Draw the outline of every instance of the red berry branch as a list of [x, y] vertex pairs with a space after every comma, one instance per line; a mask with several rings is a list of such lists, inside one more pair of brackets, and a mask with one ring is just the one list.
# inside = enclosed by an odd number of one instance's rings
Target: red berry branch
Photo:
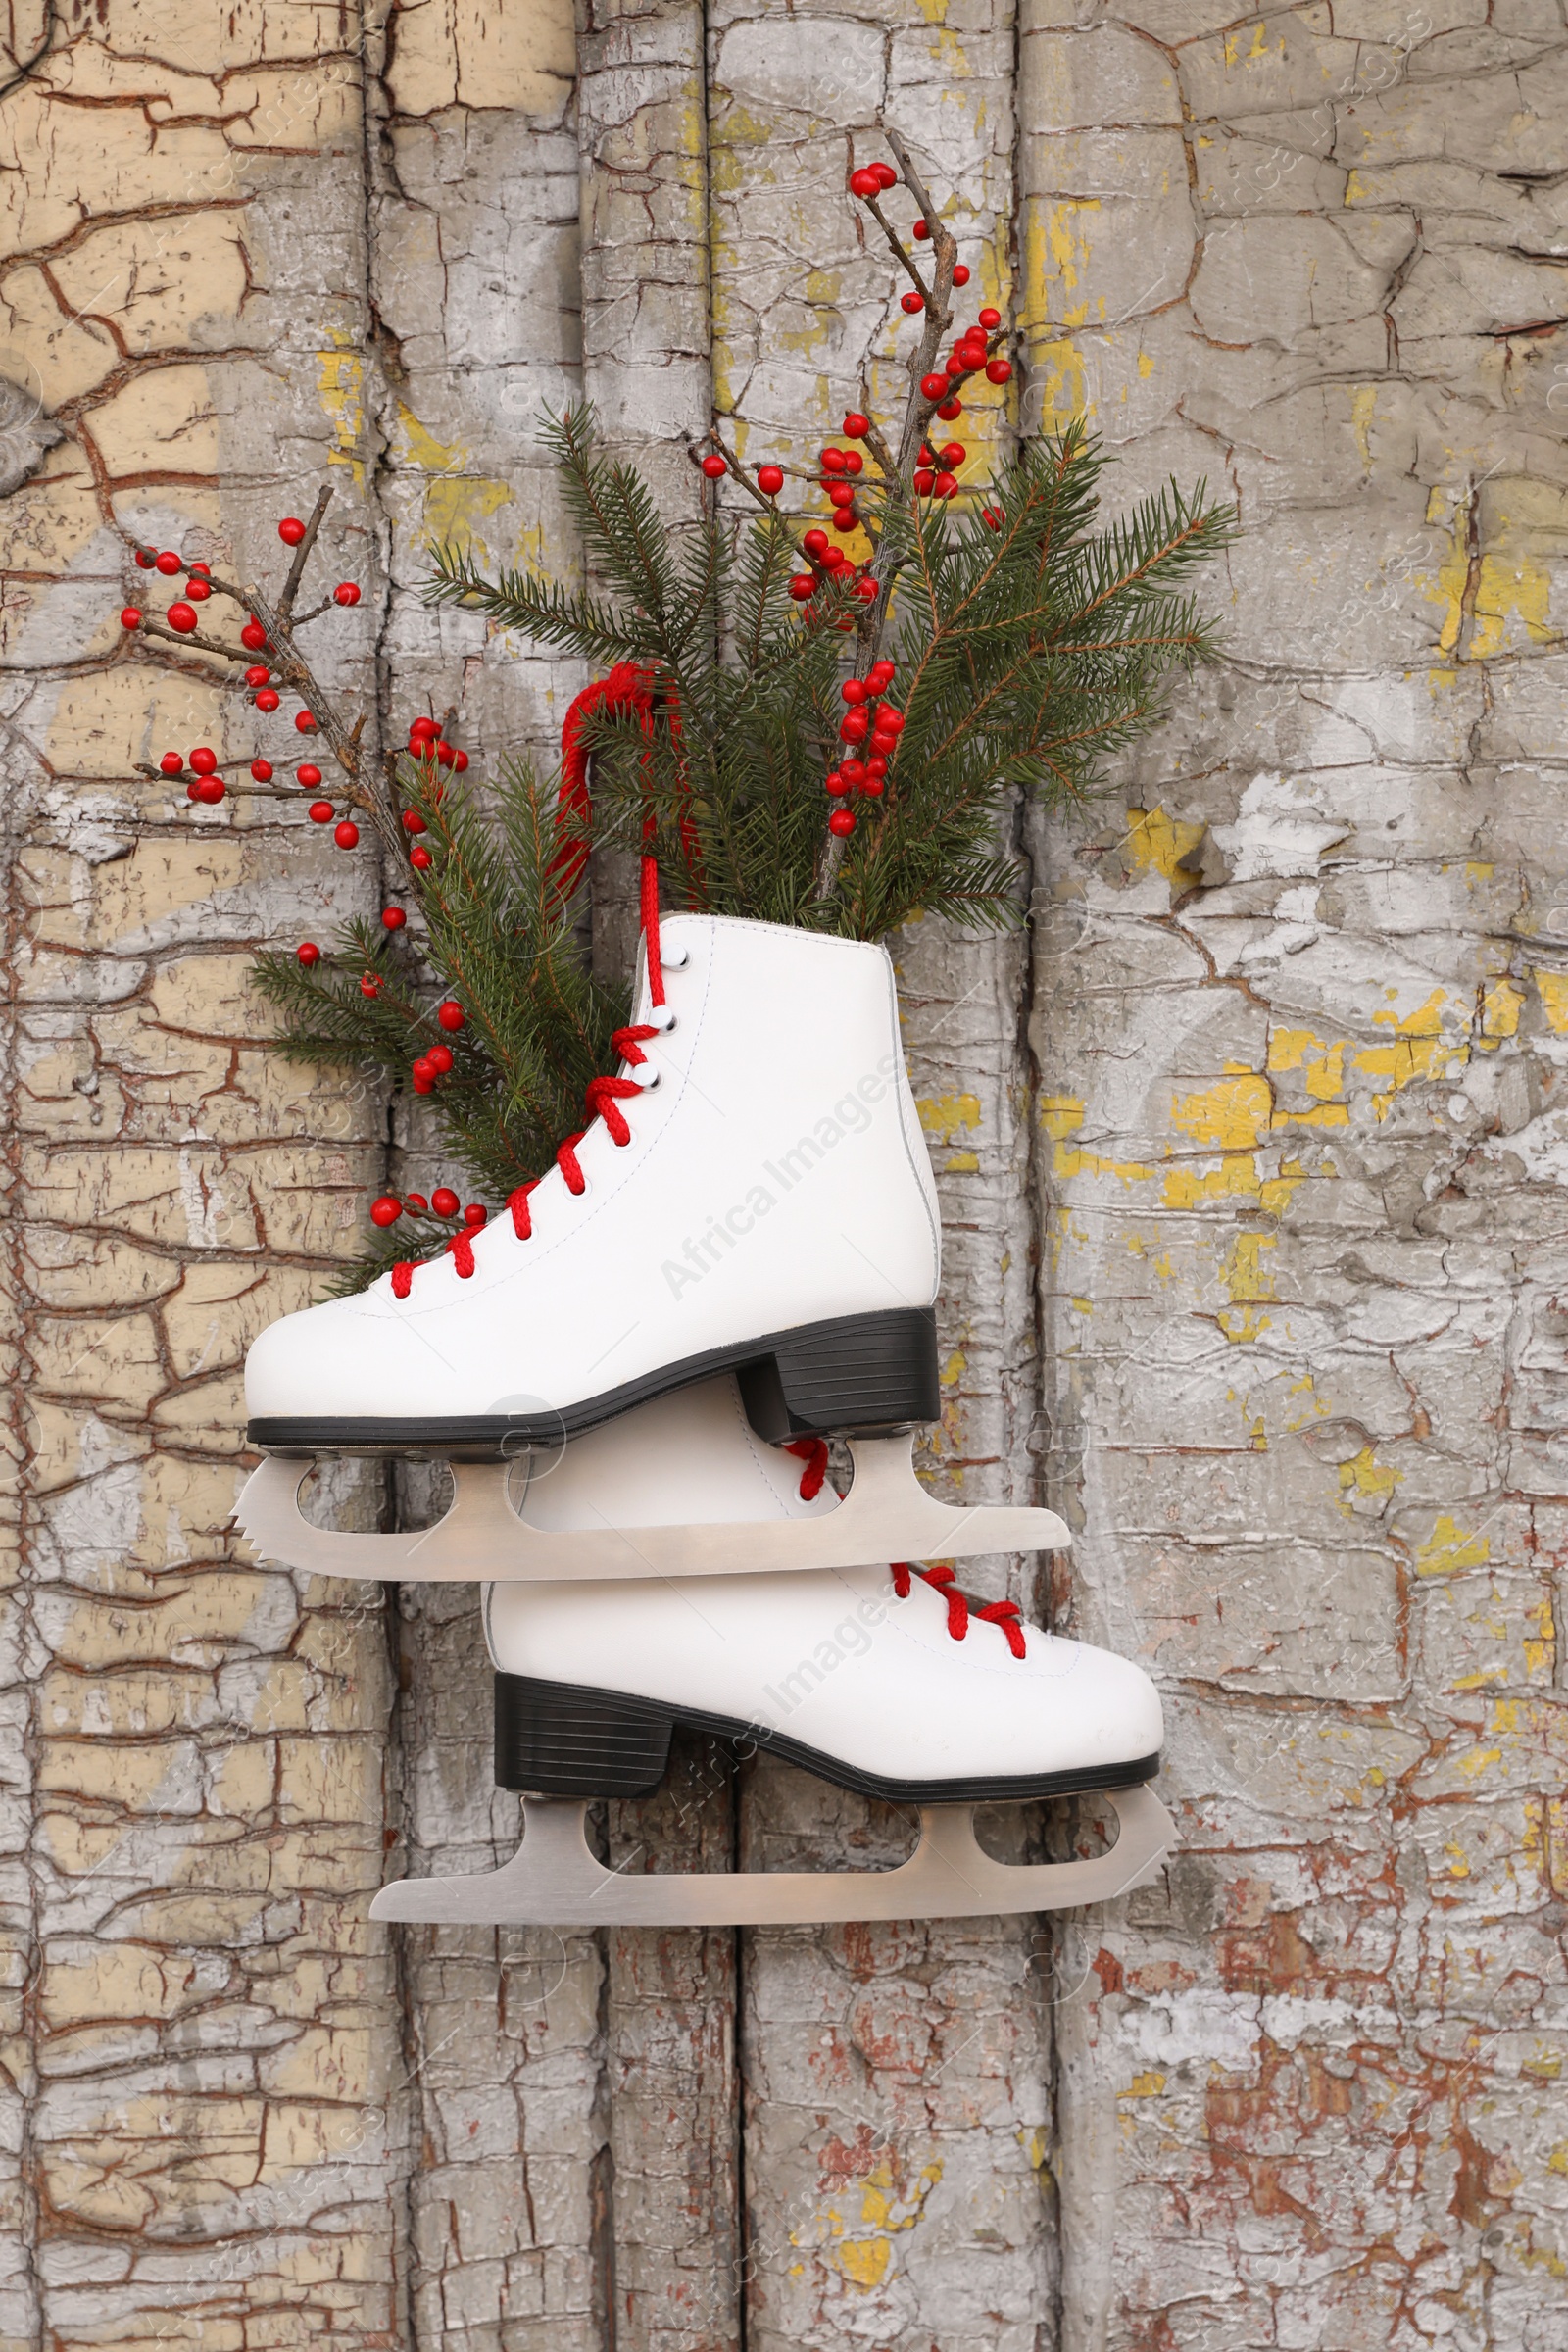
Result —
[[[841, 434], [851, 447], [823, 446], [819, 472], [803, 473], [774, 460], [748, 469], [715, 423], [697, 462], [710, 483], [730, 477], [763, 507], [771, 508], [792, 475], [812, 483], [824, 493], [829, 511], [820, 523], [807, 523], [796, 540], [806, 566], [790, 580], [790, 594], [806, 611], [806, 620], [828, 619], [839, 631], [856, 636], [867, 667], [841, 687], [849, 709], [838, 730], [845, 752], [822, 777], [831, 807], [818, 880], [819, 896], [829, 893], [842, 845], [856, 830], [856, 801], [877, 801], [886, 791], [904, 721], [899, 711], [878, 704], [896, 675], [894, 662], [878, 659], [900, 563], [883, 545], [891, 506], [956, 498], [968, 450], [956, 439], [934, 440], [934, 420], [951, 425], [963, 414], [963, 391], [977, 375], [1000, 389], [1013, 376], [1002, 313], [989, 305], [957, 335], [944, 364], [938, 354], [954, 322], [952, 294], [967, 284], [971, 273], [898, 133], [887, 133], [900, 169], [881, 161], [852, 171], [847, 185], [881, 229], [910, 287], [900, 299], [903, 314], [923, 318], [919, 340], [907, 358], [909, 387], [895, 445], [872, 417], [866, 367], [861, 368], [861, 408], [844, 416]], [[920, 209], [906, 244], [882, 202], [902, 181]], [[858, 565], [834, 540], [860, 530], [871, 543], [870, 560]], [[828, 585], [847, 590], [862, 610], [843, 610], [843, 597], [820, 598]], [[1005, 516], [989, 503], [979, 511], [989, 526], [999, 530]], [[931, 270], [924, 274], [913, 247], [930, 246]]]

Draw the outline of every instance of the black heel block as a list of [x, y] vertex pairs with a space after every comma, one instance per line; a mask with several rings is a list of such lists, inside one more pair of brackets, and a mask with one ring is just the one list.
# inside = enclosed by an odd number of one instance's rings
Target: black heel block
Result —
[[934, 1309], [926, 1307], [833, 1319], [776, 1337], [767, 1356], [739, 1368], [737, 1377], [748, 1419], [759, 1436], [771, 1445], [839, 1429], [867, 1434], [937, 1419], [941, 1412]]
[[650, 1701], [499, 1672], [495, 1676], [495, 1778], [499, 1787], [552, 1796], [580, 1798], [630, 1797], [652, 1793], [662, 1781], [667, 1765], [673, 1718]]

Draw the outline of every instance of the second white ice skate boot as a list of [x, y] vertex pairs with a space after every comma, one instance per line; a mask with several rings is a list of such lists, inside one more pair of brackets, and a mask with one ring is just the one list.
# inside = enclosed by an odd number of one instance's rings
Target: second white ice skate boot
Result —
[[[526, 1791], [527, 1834], [518, 1857], [499, 1873], [403, 1883], [382, 1891], [377, 1917], [461, 1921], [680, 1923], [951, 1915], [1088, 1902], [1133, 1885], [1170, 1844], [1171, 1824], [1145, 1784], [1157, 1767], [1162, 1712], [1150, 1679], [1128, 1661], [1029, 1626], [1012, 1605], [966, 1600], [951, 1568], [861, 1568], [490, 1586], [485, 1621], [496, 1673], [496, 1770], [500, 1784]], [[922, 1808], [922, 1845], [901, 1871], [851, 1877], [629, 1878], [603, 1871], [582, 1844], [583, 1801], [645, 1794], [660, 1785], [677, 1724], [762, 1747], [850, 1789]], [[628, 1516], [730, 1522], [743, 1498], [760, 1531], [786, 1519], [830, 1531], [835, 1507], [816, 1447], [793, 1457], [757, 1446], [728, 1381], [642, 1410], [570, 1446], [534, 1500], [557, 1529]], [[974, 1842], [968, 1812], [974, 1802], [1098, 1790], [1109, 1792], [1123, 1829], [1113, 1852], [1088, 1861], [1018, 1869], [991, 1861]]]
[[839, 1428], [881, 1431], [934, 1418], [938, 1410], [933, 1309], [939, 1275], [939, 1223], [929, 1165], [904, 1065], [892, 966], [882, 948], [736, 918], [683, 915], [653, 922], [619, 1074], [590, 1088], [591, 1124], [486, 1227], [428, 1263], [400, 1267], [363, 1293], [289, 1315], [259, 1335], [245, 1366], [250, 1443], [270, 1452], [434, 1452], [451, 1459], [493, 1459], [517, 1446], [556, 1444], [672, 1389], [722, 1370], [737, 1372], [754, 1426], [769, 1441]]

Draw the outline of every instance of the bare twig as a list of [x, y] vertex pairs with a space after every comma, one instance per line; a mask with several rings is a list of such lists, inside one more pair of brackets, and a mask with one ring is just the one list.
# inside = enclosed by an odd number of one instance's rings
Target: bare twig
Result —
[[314, 548], [323, 517], [332, 496], [331, 485], [323, 484], [318, 493], [303, 538], [296, 547], [287, 576], [276, 606], [277, 617], [285, 628], [292, 626], [293, 607], [305, 566]]

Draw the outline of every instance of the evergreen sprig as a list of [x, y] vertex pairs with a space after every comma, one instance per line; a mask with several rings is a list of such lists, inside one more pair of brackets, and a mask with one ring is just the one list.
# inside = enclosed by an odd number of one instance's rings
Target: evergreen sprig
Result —
[[515, 570], [488, 580], [462, 551], [439, 550], [430, 601], [459, 603], [585, 662], [640, 663], [657, 689], [651, 730], [637, 714], [602, 712], [583, 728], [594, 762], [593, 836], [630, 849], [652, 841], [670, 890], [685, 906], [877, 939], [922, 909], [984, 928], [1019, 919], [1012, 868], [998, 847], [1001, 812], [1018, 786], [1058, 807], [1086, 799], [1113, 754], [1159, 719], [1172, 676], [1212, 656], [1213, 636], [1188, 584], [1230, 539], [1230, 512], [1170, 482], [1103, 528], [1097, 521], [1103, 454], [1080, 423], [1024, 450], [1001, 474], [984, 513], [914, 499], [896, 476], [858, 490], [887, 606], [877, 633], [898, 673], [886, 700], [905, 722], [884, 795], [858, 801], [855, 836], [825, 863], [823, 782], [838, 755], [845, 653], [859, 657], [871, 625], [847, 591], [825, 583], [805, 614], [788, 590], [796, 556], [786, 522], [775, 511], [741, 525], [710, 501], [700, 522], [672, 542], [637, 470], [595, 450], [591, 411], [571, 408], [551, 429], [590, 571], [606, 585], [592, 598]]

